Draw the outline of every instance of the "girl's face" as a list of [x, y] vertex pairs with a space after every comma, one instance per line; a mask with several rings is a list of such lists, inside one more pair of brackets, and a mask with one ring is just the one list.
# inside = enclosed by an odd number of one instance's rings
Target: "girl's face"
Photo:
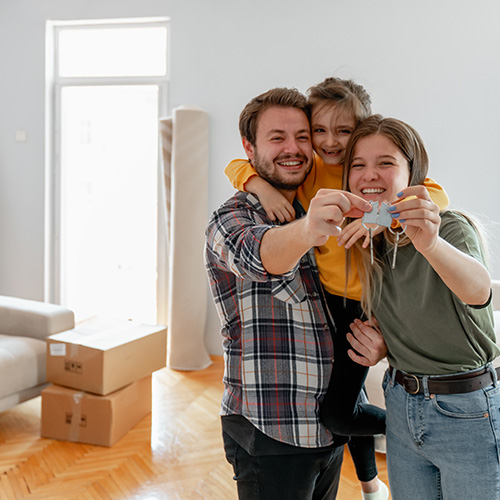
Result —
[[312, 140], [314, 149], [317, 153], [327, 165], [337, 165], [342, 163], [344, 159], [345, 149], [351, 135], [356, 125], [355, 117], [348, 113], [337, 109], [333, 106], [324, 105], [322, 106], [316, 106], [313, 110], [311, 120]]
[[355, 147], [349, 173], [349, 185], [350, 191], [368, 200], [391, 203], [396, 201], [398, 192], [409, 186], [410, 171], [408, 162], [398, 147], [388, 137], [378, 134], [363, 137], [358, 141]]

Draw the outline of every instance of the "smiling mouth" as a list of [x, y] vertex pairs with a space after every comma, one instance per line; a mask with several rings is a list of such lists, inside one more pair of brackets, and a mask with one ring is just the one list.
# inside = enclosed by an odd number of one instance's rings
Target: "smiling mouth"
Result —
[[281, 161], [277, 162], [280, 166], [285, 167], [297, 167], [301, 165], [302, 165], [302, 161], [296, 160], [290, 160], [286, 161]]
[[287, 158], [276, 160], [276, 164], [281, 168], [287, 171], [301, 171], [304, 166], [306, 162], [305, 158], [296, 157], [294, 158]]
[[385, 192], [385, 189], [379, 188], [365, 188], [361, 190], [361, 193], [364, 195], [374, 195], [381, 194]]
[[323, 151], [326, 155], [331, 156], [337, 156], [341, 154], [342, 150], [327, 150], [323, 149]]

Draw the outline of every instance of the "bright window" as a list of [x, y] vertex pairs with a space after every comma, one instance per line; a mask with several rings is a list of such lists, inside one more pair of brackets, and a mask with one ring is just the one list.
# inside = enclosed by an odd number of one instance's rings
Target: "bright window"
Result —
[[91, 28], [83, 29], [64, 29], [59, 31], [59, 52], [58, 57], [59, 75], [63, 77], [148, 76], [165, 76], [167, 69], [167, 30], [165, 26], [152, 27]]
[[129, 318], [152, 323], [156, 322], [157, 312], [158, 234], [158, 117], [165, 113], [167, 82], [167, 22], [144, 22], [137, 21], [94, 25], [54, 24], [54, 95], [53, 116], [54, 152], [51, 163], [53, 179], [51, 203], [52, 223], [49, 233], [51, 244], [49, 272], [51, 285], [49, 298], [74, 310], [78, 320], [98, 315], [119, 318]]

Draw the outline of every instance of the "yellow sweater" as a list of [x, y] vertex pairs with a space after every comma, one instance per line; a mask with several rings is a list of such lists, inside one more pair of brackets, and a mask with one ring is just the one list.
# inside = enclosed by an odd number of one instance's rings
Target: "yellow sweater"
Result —
[[[357, 271], [353, 263], [349, 272], [349, 279], [346, 289], [345, 285], [345, 252], [343, 247], [338, 247], [337, 238], [332, 237], [327, 240], [326, 244], [315, 248], [315, 253], [321, 281], [325, 289], [331, 294], [343, 296], [345, 291], [348, 299], [361, 300], [361, 285]], [[302, 185], [297, 189], [297, 197], [307, 212], [310, 201], [320, 188], [342, 189], [342, 177], [343, 169], [342, 165], [326, 165], [319, 156], [315, 154], [313, 168]], [[241, 191], [245, 191], [245, 185], [251, 177], [258, 175], [248, 160], [237, 159], [230, 162], [226, 168], [225, 173], [235, 188]], [[444, 189], [430, 178], [426, 178], [424, 184], [428, 191], [431, 198], [439, 207], [442, 212], [449, 204], [449, 199]]]

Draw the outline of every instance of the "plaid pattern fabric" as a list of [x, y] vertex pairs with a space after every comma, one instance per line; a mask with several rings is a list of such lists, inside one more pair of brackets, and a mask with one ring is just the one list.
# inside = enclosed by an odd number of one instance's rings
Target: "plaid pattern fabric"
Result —
[[331, 445], [333, 441], [331, 433], [319, 422], [319, 403], [326, 392], [330, 377], [333, 357], [333, 344], [320, 296], [319, 279], [312, 250], [302, 258], [296, 268], [284, 275], [270, 275], [265, 271], [260, 258], [260, 243], [265, 232], [276, 224], [269, 220], [257, 198], [250, 194], [239, 192], [212, 214], [206, 233], [207, 238], [205, 260], [212, 293], [221, 322], [225, 357], [224, 390], [221, 415], [239, 414], [245, 417], [262, 432], [279, 441], [296, 446], [312, 448]]

